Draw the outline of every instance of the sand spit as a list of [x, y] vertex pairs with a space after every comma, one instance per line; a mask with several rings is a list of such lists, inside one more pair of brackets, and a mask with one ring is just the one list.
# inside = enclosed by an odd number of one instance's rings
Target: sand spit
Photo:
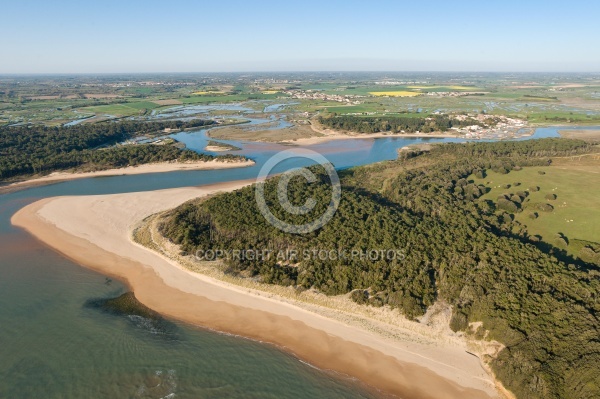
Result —
[[[420, 335], [407, 342], [378, 334], [376, 329], [349, 324], [331, 317], [324, 316], [325, 312], [315, 312], [268, 294], [235, 285], [186, 269], [179, 264], [132, 241], [132, 230], [146, 217], [171, 208], [191, 199], [240, 188], [253, 182], [249, 180], [207, 186], [110, 195], [50, 198], [36, 202], [18, 211], [12, 218], [13, 224], [22, 227], [47, 245], [83, 266], [125, 281], [143, 304], [167, 316], [194, 324], [271, 343], [322, 369], [334, 370], [359, 379], [368, 384], [406, 399], [435, 398], [499, 398], [492, 378], [484, 371], [478, 359], [467, 353], [465, 346]], [[416, 332], [407, 330], [401, 332], [407, 336]]]

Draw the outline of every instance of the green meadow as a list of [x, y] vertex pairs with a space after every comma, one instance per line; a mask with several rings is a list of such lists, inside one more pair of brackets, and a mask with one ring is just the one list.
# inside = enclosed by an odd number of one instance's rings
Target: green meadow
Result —
[[95, 106], [80, 108], [79, 111], [82, 112], [94, 113], [102, 115], [105, 114], [117, 116], [127, 116], [138, 115], [143, 110], [150, 110], [161, 107], [153, 102], [143, 101], [139, 102], [133, 102], [114, 104]]
[[[523, 203], [523, 211], [514, 214], [515, 220], [526, 226], [529, 234], [541, 236], [542, 240], [549, 243], [554, 243], [557, 234], [562, 233], [569, 241], [576, 240], [595, 242], [600, 242], [600, 210], [598, 203], [600, 196], [600, 173], [594, 172], [592, 168], [588, 170], [578, 170], [565, 165], [548, 167], [527, 167], [522, 170], [504, 174], [488, 171], [487, 176], [482, 179], [470, 176], [478, 184], [483, 184], [491, 189], [481, 200], [491, 200], [495, 202], [500, 195], [507, 194], [514, 194], [519, 191], [525, 191], [529, 194]], [[536, 204], [551, 204], [555, 209], [550, 212], [541, 211], [536, 209]], [[576, 254], [578, 249], [569, 245], [568, 250], [571, 254]], [[549, 194], [556, 194], [556, 199], [550, 200], [545, 197]], [[530, 216], [534, 211], [539, 216], [533, 220]], [[530, 187], [539, 187], [539, 191], [532, 191]]]
[[554, 122], [582, 124], [600, 124], [600, 115], [592, 115], [574, 112], [548, 111], [546, 112], [536, 112], [528, 113], [524, 115], [527, 120], [532, 123], [546, 124]]
[[269, 94], [257, 93], [252, 93], [250, 94], [240, 94], [218, 95], [200, 95], [181, 98], [177, 98], [184, 104], [199, 104], [218, 103], [237, 102], [251, 100], [255, 99], [258, 100], [262, 100], [275, 99], [283, 95], [280, 93]]

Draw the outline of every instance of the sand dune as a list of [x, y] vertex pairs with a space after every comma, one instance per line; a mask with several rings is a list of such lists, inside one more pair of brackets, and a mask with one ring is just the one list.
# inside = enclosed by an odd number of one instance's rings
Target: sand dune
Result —
[[[477, 358], [467, 353], [464, 346], [419, 336], [409, 342], [379, 335], [371, 329], [349, 324], [279, 299], [275, 296], [231, 284], [194, 272], [132, 241], [131, 232], [140, 221], [148, 216], [174, 207], [190, 199], [222, 191], [240, 188], [253, 181], [240, 181], [207, 186], [110, 195], [53, 198], [41, 200], [22, 209], [12, 217], [13, 224], [20, 226], [51, 247], [84, 266], [125, 281], [143, 303], [162, 314], [194, 324], [275, 344], [320, 368], [333, 370], [355, 377], [377, 388], [404, 398], [490, 398], [499, 397], [491, 377], [486, 374]], [[401, 333], [408, 335], [417, 333], [408, 330]]]

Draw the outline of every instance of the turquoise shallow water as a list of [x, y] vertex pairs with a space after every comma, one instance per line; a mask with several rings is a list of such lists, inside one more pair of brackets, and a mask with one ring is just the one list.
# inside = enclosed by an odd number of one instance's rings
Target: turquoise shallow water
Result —
[[[317, 370], [272, 346], [177, 323], [166, 333], [157, 332], [142, 319], [105, 313], [84, 304], [91, 299], [117, 296], [126, 290], [122, 284], [78, 266], [35, 241], [26, 233], [10, 226], [10, 218], [18, 209], [38, 199], [50, 196], [117, 193], [206, 184], [255, 177], [261, 165], [281, 148], [268, 144], [231, 142], [244, 148], [242, 152], [256, 160], [257, 164], [250, 168], [215, 171], [193, 171], [159, 174], [85, 179], [45, 186], [0, 196], [0, 398], [365, 398], [378, 396], [357, 382]], [[352, 140], [331, 142], [312, 148], [322, 153], [340, 168], [395, 158], [397, 148], [423, 139]], [[202, 131], [180, 137], [190, 148], [201, 150], [206, 137]], [[556, 135], [556, 129], [538, 129], [537, 137]], [[302, 160], [292, 160], [281, 168], [304, 164]]]

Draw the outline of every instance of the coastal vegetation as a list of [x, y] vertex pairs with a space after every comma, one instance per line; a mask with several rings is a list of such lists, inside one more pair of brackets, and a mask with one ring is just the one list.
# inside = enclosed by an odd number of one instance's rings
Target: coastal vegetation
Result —
[[[162, 145], [146, 144], [116, 145], [138, 136], [157, 134], [164, 134], [165, 129], [181, 129], [211, 125], [213, 121], [195, 119], [190, 121], [146, 122], [124, 121], [116, 123], [110, 122], [62, 127], [49, 127], [40, 125], [8, 127], [0, 128], [0, 180], [12, 179], [70, 169], [101, 170], [156, 162], [177, 161], [181, 162], [214, 160], [216, 157], [179, 148], [166, 142]], [[237, 156], [225, 155], [223, 160], [243, 158]]]
[[[229, 273], [269, 283], [294, 287], [298, 290], [313, 289], [328, 295], [346, 294], [364, 306], [386, 306], [397, 309], [409, 318], [419, 318], [434, 302], [443, 301], [453, 306], [450, 328], [480, 339], [497, 340], [505, 346], [497, 356], [484, 358], [504, 385], [520, 398], [590, 398], [600, 396], [599, 343], [600, 329], [598, 293], [600, 289], [599, 244], [590, 240], [578, 243], [585, 249], [575, 256], [566, 251], [570, 240], [565, 234], [541, 240], [529, 234], [515, 215], [528, 214], [543, 219], [541, 207], [530, 208], [527, 199], [540, 196], [536, 201], [555, 204], [561, 200], [561, 192], [551, 192], [547, 179], [554, 175], [553, 159], [597, 153], [597, 147], [580, 140], [545, 139], [530, 141], [439, 145], [408, 158], [348, 170], [341, 173], [343, 193], [339, 208], [333, 219], [319, 230], [303, 235], [285, 233], [266, 222], [256, 204], [254, 188], [250, 187], [201, 201], [191, 201], [166, 214], [160, 227], [161, 233], [189, 254], [210, 250], [268, 250], [275, 254], [309, 254], [316, 249], [333, 252], [337, 256], [263, 257], [222, 258]], [[325, 210], [332, 198], [328, 176], [320, 166], [313, 166], [317, 180], [311, 183], [297, 177], [290, 179], [288, 195], [293, 205], [301, 205], [311, 198], [317, 199], [314, 209], [305, 215], [288, 214], [279, 204], [277, 190], [281, 177], [274, 177], [265, 183], [265, 200], [276, 217], [290, 223], [301, 224], [311, 221]], [[526, 190], [530, 186], [540, 187], [538, 192]], [[382, 251], [394, 250], [394, 257]], [[556, 194], [556, 199], [545, 198], [549, 194]]]
[[[472, 118], [468, 118], [461, 120], [444, 115], [434, 115], [430, 117], [410, 117], [398, 116], [376, 117], [348, 116], [347, 115], [339, 116], [334, 115], [327, 117], [319, 117], [318, 120], [321, 125], [331, 129], [364, 133], [392, 132], [395, 133], [411, 133], [420, 132], [425, 133], [441, 131], [446, 131], [453, 127], [462, 127], [476, 125], [480, 126], [482, 123]], [[489, 123], [492, 124], [496, 121], [489, 117]]]
[[213, 141], [215, 140], [209, 140], [207, 143], [207, 147], [219, 148], [219, 150], [224, 151], [237, 151], [241, 150], [241, 148], [228, 143]]

